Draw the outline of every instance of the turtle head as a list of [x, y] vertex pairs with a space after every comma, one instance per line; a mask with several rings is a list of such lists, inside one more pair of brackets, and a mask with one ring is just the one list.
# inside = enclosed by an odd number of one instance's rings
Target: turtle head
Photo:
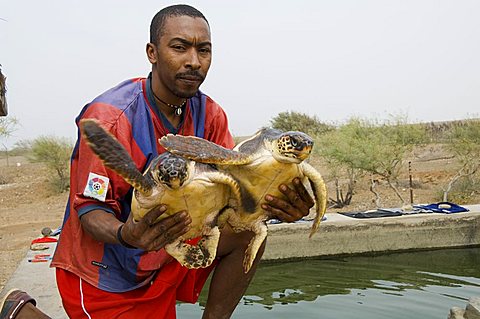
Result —
[[302, 132], [296, 131], [290, 131], [281, 134], [278, 138], [273, 141], [273, 155], [275, 159], [281, 162], [294, 163], [299, 163], [308, 158], [312, 150], [314, 142], [312, 138], [306, 134]]
[[150, 169], [150, 174], [157, 184], [166, 186], [173, 189], [177, 189], [187, 184], [193, 176], [193, 173], [195, 162], [173, 154], [166, 152], [159, 156], [158, 161], [155, 162]]

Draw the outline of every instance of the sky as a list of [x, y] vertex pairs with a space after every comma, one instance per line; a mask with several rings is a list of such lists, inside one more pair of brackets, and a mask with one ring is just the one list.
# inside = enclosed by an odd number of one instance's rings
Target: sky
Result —
[[[480, 106], [480, 1], [474, 0], [322, 0], [274, 1], [266, 0], [218, 1], [183, 1], [202, 11], [210, 23], [212, 33], [213, 59], [209, 73], [201, 88], [227, 111], [231, 131], [235, 135], [251, 135], [280, 112], [293, 111], [305, 113], [327, 123], [339, 124], [353, 117], [384, 119], [396, 114], [405, 114], [411, 122], [442, 121], [478, 117]], [[76, 131], [74, 120], [84, 105], [106, 90], [127, 79], [147, 75], [151, 68], [144, 51], [149, 38], [149, 25], [154, 14], [163, 7], [178, 2], [109, 0], [14, 0], [0, 0], [0, 63], [7, 80], [9, 115], [19, 120], [18, 128], [4, 143], [11, 146], [17, 141], [50, 135], [75, 139]]]

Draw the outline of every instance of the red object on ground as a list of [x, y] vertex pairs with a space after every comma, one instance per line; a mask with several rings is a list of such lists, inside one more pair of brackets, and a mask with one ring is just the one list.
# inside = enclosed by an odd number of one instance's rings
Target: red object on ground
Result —
[[58, 240], [57, 238], [49, 237], [41, 237], [43, 238], [38, 238], [33, 240], [31, 243], [31, 244], [42, 243], [50, 243], [57, 242]]
[[29, 259], [28, 262], [36, 263], [39, 262], [46, 262], [52, 259], [50, 254], [38, 254], [34, 255], [33, 259]]

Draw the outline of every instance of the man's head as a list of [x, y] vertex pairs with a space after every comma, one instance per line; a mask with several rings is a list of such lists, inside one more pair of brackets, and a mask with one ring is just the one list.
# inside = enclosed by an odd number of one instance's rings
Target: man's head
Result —
[[147, 45], [147, 56], [152, 65], [153, 89], [170, 103], [179, 98], [186, 98], [194, 96], [206, 76], [211, 62], [211, 44], [210, 29], [207, 21], [203, 14], [194, 8], [186, 5], [175, 5], [163, 9], [154, 16], [150, 28], [150, 41]]
[[186, 5], [172, 5], [161, 10], [156, 14], [152, 20], [150, 27], [150, 43], [157, 45], [160, 38], [162, 34], [162, 30], [164, 27], [165, 21], [168, 17], [179, 16], [188, 16], [194, 18], [199, 18], [204, 19], [208, 26], [208, 21], [202, 13], [193, 7]]

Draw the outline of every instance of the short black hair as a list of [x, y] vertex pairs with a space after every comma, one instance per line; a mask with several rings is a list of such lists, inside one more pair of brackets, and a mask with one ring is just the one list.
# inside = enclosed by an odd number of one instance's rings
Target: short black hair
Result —
[[188, 16], [196, 18], [200, 18], [204, 19], [207, 23], [209, 25], [207, 20], [201, 12], [195, 8], [188, 5], [180, 4], [166, 7], [159, 11], [153, 18], [151, 22], [150, 29], [150, 42], [156, 45], [159, 39], [162, 34], [162, 31], [166, 18], [173, 16]]

